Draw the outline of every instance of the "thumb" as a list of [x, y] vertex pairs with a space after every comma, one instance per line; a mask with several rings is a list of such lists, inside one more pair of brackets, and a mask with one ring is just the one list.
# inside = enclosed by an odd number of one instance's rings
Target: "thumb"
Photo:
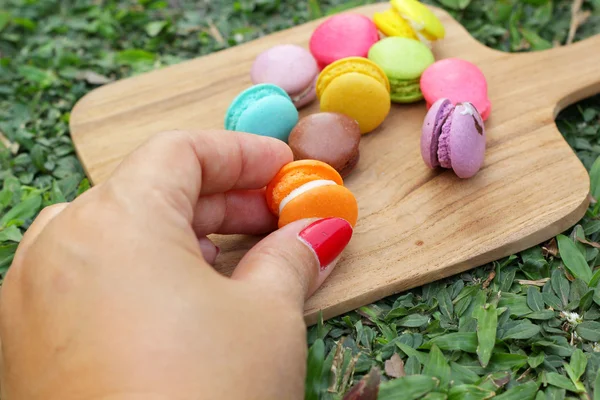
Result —
[[314, 293], [335, 267], [340, 255], [351, 239], [353, 231], [351, 225], [343, 219], [337, 218], [327, 218], [296, 221], [285, 226], [269, 235], [250, 250], [239, 263], [233, 274], [232, 279], [249, 282], [261, 286], [266, 290], [273, 292], [278, 292], [285, 298], [298, 304], [301, 309], [304, 305], [304, 300]]

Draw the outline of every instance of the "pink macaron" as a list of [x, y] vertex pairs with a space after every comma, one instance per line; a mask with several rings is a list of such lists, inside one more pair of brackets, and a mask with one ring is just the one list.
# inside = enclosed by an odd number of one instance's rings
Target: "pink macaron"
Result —
[[324, 68], [328, 65], [340, 59], [350, 57], [367, 57], [370, 47], [379, 40], [378, 30], [374, 22], [364, 15], [353, 13], [341, 13], [333, 16], [327, 19], [317, 27], [310, 38], [309, 47], [312, 54], [317, 61], [320, 69]]
[[420, 80], [420, 87], [429, 108], [434, 103], [441, 98], [448, 98], [454, 105], [463, 102], [469, 102], [473, 104], [480, 114], [484, 121], [489, 117], [491, 110], [491, 104], [488, 98], [488, 91], [487, 82], [483, 73], [477, 66], [465, 60], [454, 58], [448, 58], [436, 62], [429, 66], [423, 73]]
[[296, 45], [288, 44], [284, 44], [275, 46], [259, 54], [252, 65], [251, 72], [251, 79], [254, 84], [269, 83], [277, 85], [287, 92], [296, 107], [300, 108], [312, 102], [316, 97], [316, 93], [315, 86], [319, 71], [315, 60], [308, 50]]
[[469, 178], [475, 175], [483, 165], [486, 145], [486, 139], [484, 123], [479, 113], [471, 103], [467, 102], [460, 103], [455, 106], [449, 99], [443, 98], [435, 102], [428, 111], [422, 127], [421, 146], [422, 157], [426, 165], [432, 169], [439, 166], [443, 168], [452, 169], [459, 178]]

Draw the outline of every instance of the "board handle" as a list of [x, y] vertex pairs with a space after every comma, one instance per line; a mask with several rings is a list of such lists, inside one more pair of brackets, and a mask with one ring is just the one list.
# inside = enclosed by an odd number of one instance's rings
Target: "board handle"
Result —
[[541, 91], [540, 95], [547, 94], [554, 107], [554, 116], [558, 115], [561, 110], [578, 101], [594, 95], [600, 93], [600, 34], [569, 45], [535, 53], [528, 53], [535, 69], [533, 78], [544, 82], [545, 86]]

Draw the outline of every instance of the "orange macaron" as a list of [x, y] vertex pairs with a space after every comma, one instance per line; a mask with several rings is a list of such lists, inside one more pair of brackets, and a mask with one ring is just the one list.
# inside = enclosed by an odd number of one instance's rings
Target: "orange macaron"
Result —
[[341, 176], [334, 168], [323, 162], [315, 160], [298, 160], [285, 165], [275, 176], [268, 185], [266, 189], [266, 200], [271, 212], [279, 217], [279, 228], [297, 220], [308, 218], [319, 218], [336, 217], [345, 219], [354, 227], [358, 217], [358, 206], [355, 198], [351, 191], [343, 186], [343, 181]]

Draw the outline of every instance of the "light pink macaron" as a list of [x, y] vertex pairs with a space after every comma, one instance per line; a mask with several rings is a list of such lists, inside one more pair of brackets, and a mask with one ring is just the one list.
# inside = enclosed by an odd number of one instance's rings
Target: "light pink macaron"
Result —
[[251, 72], [251, 79], [254, 84], [269, 83], [277, 85], [287, 92], [296, 107], [300, 108], [312, 102], [316, 97], [315, 85], [319, 72], [316, 61], [308, 50], [296, 45], [288, 44], [284, 44], [275, 46], [259, 54], [252, 65]]
[[484, 121], [488, 118], [491, 112], [491, 103], [488, 97], [488, 87], [486, 79], [481, 70], [475, 65], [465, 60], [457, 58], [450, 58], [437, 61], [428, 67], [421, 76], [420, 81], [420, 87], [429, 108], [434, 103], [441, 98], [447, 98], [455, 105], [461, 102], [470, 102], [475, 106]]
[[486, 137], [484, 123], [479, 113], [471, 103], [465, 102], [454, 106], [449, 99], [443, 98], [435, 102], [428, 111], [422, 127], [421, 146], [421, 154], [426, 165], [432, 169], [439, 166], [443, 168], [452, 169], [459, 178], [469, 178], [477, 174], [484, 162], [486, 143]]

